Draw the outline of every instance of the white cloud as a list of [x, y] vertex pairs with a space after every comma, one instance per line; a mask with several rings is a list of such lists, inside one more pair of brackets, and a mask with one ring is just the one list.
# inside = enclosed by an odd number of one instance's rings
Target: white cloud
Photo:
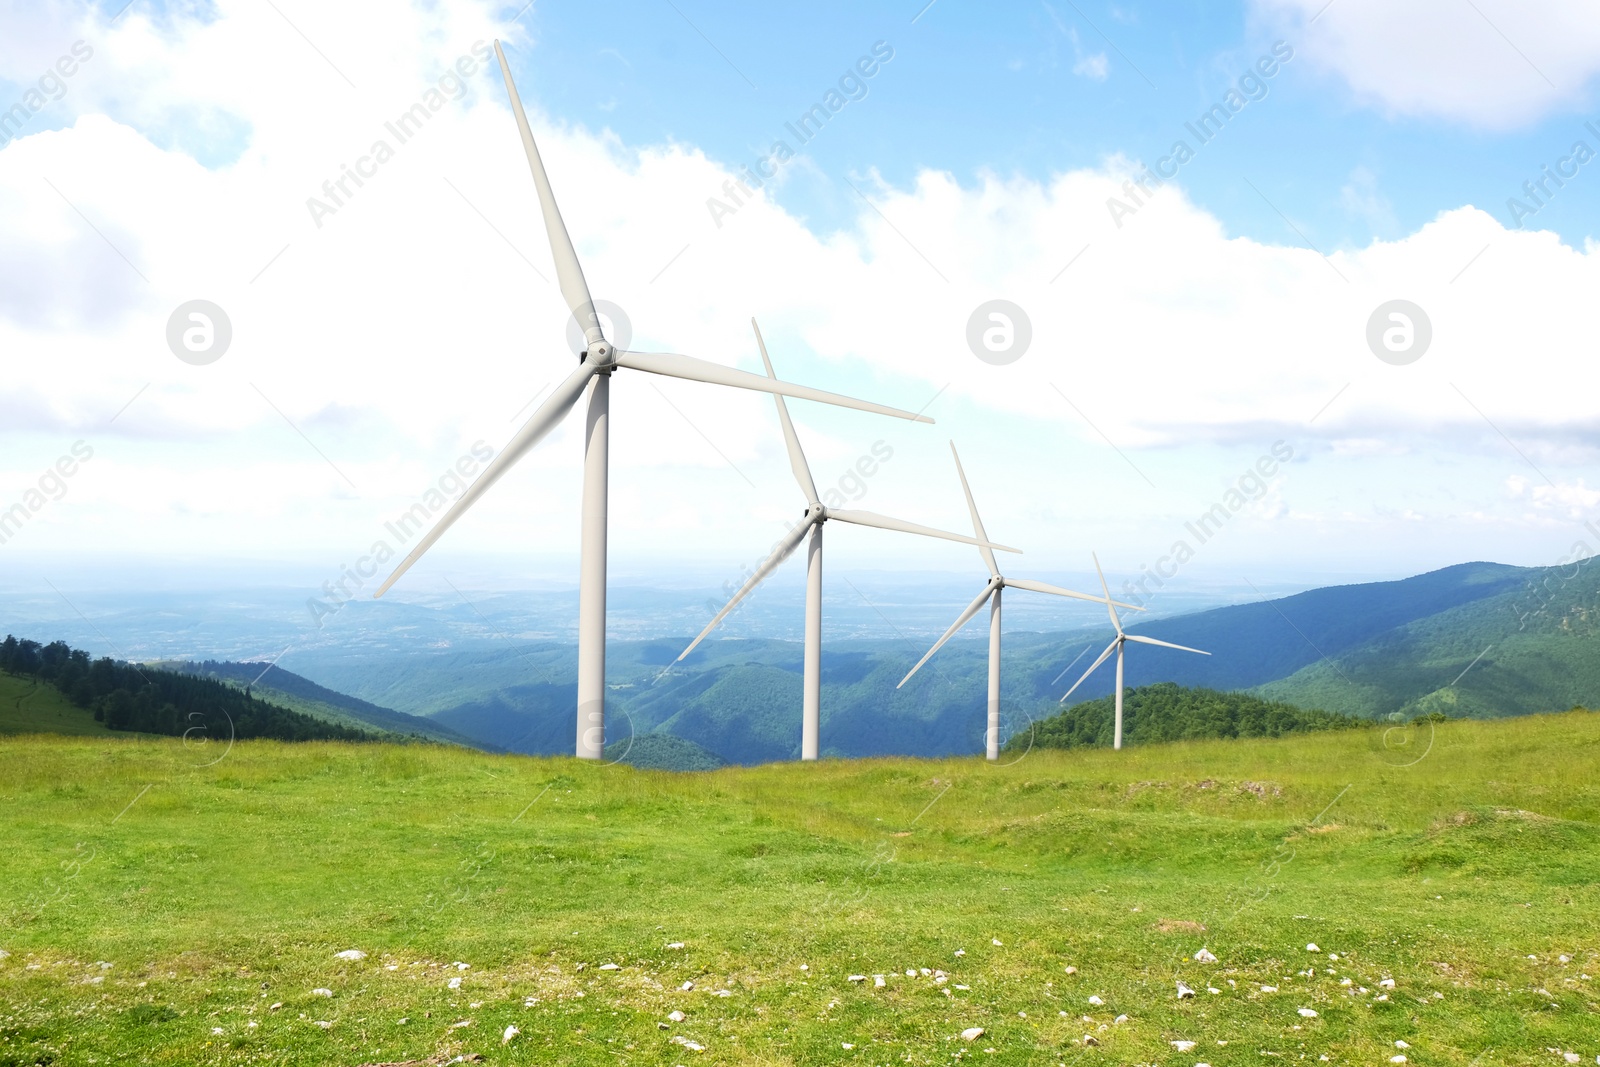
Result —
[[1511, 0], [1333, 0], [1252, 0], [1255, 13], [1282, 31], [1309, 64], [1342, 78], [1359, 98], [1397, 115], [1438, 117], [1476, 127], [1507, 128], [1529, 125], [1557, 108], [1581, 106], [1593, 77], [1600, 73], [1600, 7], [1583, 0], [1548, 0], [1534, 5]]
[[[1582, 478], [1575, 483], [1541, 484], [1524, 482], [1525, 487], [1531, 488], [1532, 503], [1537, 508], [1557, 511], [1574, 518], [1589, 514], [1600, 505], [1600, 490], [1587, 487]], [[1518, 487], [1517, 495], [1522, 495], [1522, 487]]]
[[[1105, 208], [1131, 171], [1121, 159], [1040, 182], [990, 175], [972, 185], [925, 171], [910, 189], [857, 180], [875, 202], [845, 231], [820, 236], [761, 195], [715, 226], [704, 204], [733, 175], [691, 147], [626, 145], [610, 134], [560, 125], [533, 108], [532, 119], [594, 294], [628, 308], [637, 344], [757, 368], [748, 320], [758, 314], [781, 376], [916, 408], [939, 393], [937, 431], [795, 405], [820, 481], [882, 437], [896, 456], [870, 484], [872, 508], [958, 529], [966, 523], [942, 440], [958, 435], [1007, 538], [1064, 544], [1090, 520], [1123, 537], [1152, 509], [1181, 516], [1204, 507], [1208, 482], [1191, 475], [1233, 443], [1257, 452], [1279, 436], [1326, 439], [1331, 462], [1376, 464], [1407, 460], [1407, 442], [1439, 433], [1505, 460], [1502, 429], [1535, 458], [1592, 454], [1596, 371], [1568, 356], [1588, 333], [1596, 259], [1544, 232], [1512, 232], [1470, 207], [1447, 212], [1414, 234], [1332, 256], [1236, 237], [1171, 186], [1116, 226]], [[14, 206], [0, 253], [0, 350], [10, 354], [4, 428], [44, 450], [9, 462], [19, 486], [54, 456], [56, 438], [92, 437], [102, 458], [48, 521], [152, 545], [358, 546], [476, 439], [500, 447], [529, 399], [572, 367], [543, 226], [497, 74], [483, 71], [317, 227], [305, 203], [355, 164], [458, 58], [495, 31], [483, 8], [296, 11], [297, 22], [362, 90], [355, 92], [262, 4], [223, 4], [210, 21], [153, 25], [135, 9], [114, 29], [82, 21], [97, 50], [63, 101], [82, 113], [65, 129], [26, 136], [0, 150], [0, 199]], [[763, 544], [798, 507], [766, 398], [623, 373], [614, 387], [613, 513], [618, 552]], [[451, 535], [452, 546], [573, 546], [581, 419], [574, 415]], [[234, 348], [208, 368], [179, 363], [164, 345], [167, 315], [195, 296], [219, 302], [234, 321]], [[1379, 363], [1363, 340], [1372, 309], [1397, 296], [1422, 304], [1434, 322], [1432, 350], [1408, 368]], [[1009, 367], [979, 362], [964, 341], [972, 309], [995, 296], [1018, 302], [1033, 320], [1033, 347]], [[241, 134], [226, 159], [201, 163], [186, 150], [188, 117], [205, 114]], [[1150, 497], [1107, 439], [1164, 489]], [[1322, 507], [1304, 476], [1291, 515]], [[280, 56], [297, 49], [301, 76], [285, 82]], [[897, 558], [943, 550], [906, 545]], [[1383, 496], [1384, 474], [1361, 492]]]
[[1074, 74], [1097, 81], [1105, 81], [1109, 73], [1108, 57], [1105, 52], [1079, 56], [1072, 69]]

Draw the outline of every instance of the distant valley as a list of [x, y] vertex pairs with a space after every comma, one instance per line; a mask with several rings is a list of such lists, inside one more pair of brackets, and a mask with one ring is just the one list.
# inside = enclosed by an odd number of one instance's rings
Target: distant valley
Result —
[[[1441, 713], [1454, 717], [1491, 717], [1557, 710], [1600, 702], [1600, 660], [1592, 643], [1600, 622], [1600, 569], [1589, 561], [1564, 569], [1529, 569], [1489, 563], [1466, 563], [1398, 581], [1326, 587], [1268, 601], [1222, 607], [1130, 625], [1130, 631], [1210, 651], [1209, 658], [1135, 645], [1126, 658], [1130, 688], [1162, 682], [1256, 695], [1302, 708], [1367, 718]], [[287, 652], [279, 662], [189, 661], [159, 665], [251, 689], [259, 698], [348, 727], [501, 751], [566, 755], [573, 745], [576, 648], [566, 641], [502, 638], [465, 647], [345, 648], [331, 642]], [[692, 636], [610, 641], [607, 756], [667, 766], [750, 764], [798, 757], [801, 653], [799, 642], [766, 638], [708, 640], [681, 664], [675, 660]], [[823, 754], [836, 757], [961, 755], [981, 750], [987, 649], [982, 626], [975, 621], [901, 690], [895, 687], [932, 641], [925, 635], [828, 641], [823, 664]], [[1054, 632], [1008, 632], [1003, 669], [1003, 722], [1008, 737], [1060, 711], [1057, 701], [1110, 638], [1108, 624]], [[1114, 676], [1108, 664], [1078, 689], [1074, 703], [1110, 694]]]

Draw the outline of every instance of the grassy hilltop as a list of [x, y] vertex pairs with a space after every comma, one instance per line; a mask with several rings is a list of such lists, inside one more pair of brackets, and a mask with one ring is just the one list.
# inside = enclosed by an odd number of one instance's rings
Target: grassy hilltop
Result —
[[1576, 712], [1503, 721], [1342, 730], [1278, 739], [1153, 744], [1125, 751], [1034, 751], [1006, 767], [969, 759], [785, 764], [683, 775], [418, 745], [240, 742], [219, 761], [172, 738], [0, 737], [0, 810], [6, 847], [0, 905], [0, 1063], [362, 1064], [482, 1055], [488, 1063], [655, 1064], [1144, 1063], [1183, 1067], [1295, 1062], [1553, 1065], [1600, 1055], [1600, 715]]

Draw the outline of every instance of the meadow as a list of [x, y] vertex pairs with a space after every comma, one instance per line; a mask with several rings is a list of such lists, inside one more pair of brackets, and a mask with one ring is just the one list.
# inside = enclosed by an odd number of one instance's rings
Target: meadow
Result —
[[254, 742], [186, 744], [175, 738], [27, 736], [0, 737], [0, 951], [0, 1064], [367, 1064], [476, 1058], [503, 1064], [1159, 1064], [1175, 1067], [1271, 1063], [1551, 1064], [1600, 1063], [1600, 714], [1574, 713], [1343, 731], [1283, 738], [1014, 753], [999, 767], [977, 759], [826, 761], [683, 774], [419, 745]]

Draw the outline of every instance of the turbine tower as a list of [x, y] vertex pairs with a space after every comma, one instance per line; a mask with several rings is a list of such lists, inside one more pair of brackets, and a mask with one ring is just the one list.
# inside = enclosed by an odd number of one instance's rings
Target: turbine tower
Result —
[[[993, 547], [1016, 553], [1020, 550], [990, 543], [980, 528], [975, 538], [947, 532], [864, 511], [827, 508], [821, 503], [782, 394], [773, 394], [788, 451], [792, 471], [808, 504], [802, 522], [793, 528], [743, 586], [678, 657], [679, 663], [716, 628], [732, 609], [793, 553], [809, 531], [804, 659], [801, 760], [817, 760], [819, 752], [820, 707], [822, 552], [823, 525], [831, 520], [932, 537], [976, 545], [991, 560]], [[760, 352], [769, 378], [775, 377], [759, 328], [752, 319]]]
[[1095, 555], [1095, 563], [1105, 595], [1105, 602], [1117, 636], [1063, 697], [1060, 702], [1064, 704], [1074, 691], [1115, 651], [1117, 655], [1114, 730], [1114, 750], [1122, 748], [1124, 679], [1124, 644], [1129, 641], [1174, 649], [1209, 656], [1208, 652], [1144, 636], [1124, 633], [1110, 597], [1103, 572]]
[[581, 541], [576, 753], [579, 758], [601, 759], [604, 743], [606, 582], [609, 415], [609, 377], [620, 368], [807, 399], [928, 423], [934, 420], [914, 413], [793, 384], [682, 355], [623, 351], [610, 344], [604, 334], [575, 251], [560, 212], [499, 41], [494, 46], [532, 174], [550, 244], [561, 293], [577, 323], [584, 329], [586, 345], [578, 367], [558, 385], [506, 446], [377, 590], [381, 597], [497, 480], [552, 430], [575, 405], [586, 387], [591, 387], [586, 422]]
[[[998, 760], [1000, 722], [1001, 605], [1003, 588], [1010, 587], [1100, 603], [1109, 601], [1109, 591], [1102, 599], [1033, 580], [1006, 578], [999, 573], [992, 551], [980, 543], [980, 553], [990, 573], [989, 581], [981, 592], [897, 686], [902, 688], [932, 656], [988, 602], [990, 606], [986, 755], [989, 760]], [[971, 516], [975, 535], [981, 543], [988, 540], [953, 442], [951, 448]], [[1145, 610], [1132, 605], [1122, 604], [1132, 610]]]

